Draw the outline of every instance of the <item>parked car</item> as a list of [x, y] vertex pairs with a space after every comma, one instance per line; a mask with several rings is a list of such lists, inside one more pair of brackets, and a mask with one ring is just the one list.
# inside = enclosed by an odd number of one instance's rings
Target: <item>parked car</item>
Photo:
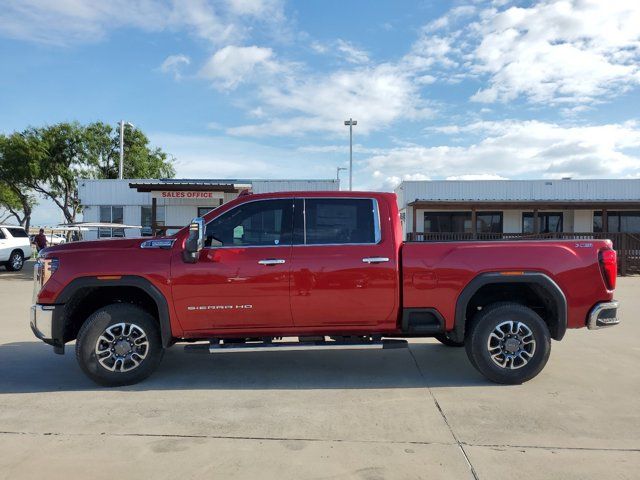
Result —
[[47, 235], [46, 236], [47, 240], [47, 244], [48, 246], [57, 245], [64, 243], [66, 243], [66, 238], [64, 235], [56, 234], [49, 234]]
[[4, 265], [8, 271], [18, 271], [22, 269], [25, 261], [32, 256], [32, 249], [28, 234], [22, 227], [9, 225], [0, 225], [0, 265]]
[[[215, 353], [277, 350], [406, 348], [406, 337], [434, 337], [447, 346], [464, 346], [472, 365], [491, 381], [508, 384], [524, 383], [536, 376], [548, 361], [552, 339], [561, 340], [567, 329], [586, 327], [595, 329], [618, 324], [618, 303], [613, 300], [617, 272], [616, 255], [609, 240], [553, 241], [508, 241], [404, 243], [396, 198], [394, 194], [358, 192], [294, 192], [242, 196], [195, 220], [172, 237], [79, 242], [50, 247], [40, 259], [35, 278], [36, 303], [31, 308], [31, 327], [36, 336], [53, 346], [56, 353], [64, 353], [66, 343], [76, 339], [75, 354], [83, 371], [97, 383], [110, 386], [136, 383], [151, 374], [159, 364], [164, 350], [178, 341], [205, 342], [186, 346], [192, 352]], [[282, 337], [297, 337], [297, 341], [283, 341]]]

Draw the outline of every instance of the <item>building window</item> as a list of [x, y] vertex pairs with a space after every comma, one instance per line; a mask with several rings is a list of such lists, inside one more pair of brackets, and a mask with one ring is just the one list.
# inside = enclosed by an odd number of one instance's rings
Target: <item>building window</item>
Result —
[[471, 232], [472, 230], [471, 217], [471, 212], [424, 212], [424, 232], [429, 233], [454, 233]]
[[[100, 223], [116, 223], [123, 224], [123, 206], [100, 206]], [[98, 233], [99, 238], [119, 237], [121, 238], [125, 236], [124, 229], [120, 228], [99, 228]]]
[[218, 206], [214, 206], [198, 207], [197, 210], [197, 216], [199, 217], [203, 217], [211, 211], [215, 209], [220, 205], [222, 205], [223, 200], [221, 199], [218, 201], [220, 202]]
[[[542, 212], [538, 213], [539, 228], [539, 233], [550, 233], [563, 232], [563, 212]], [[535, 230], [534, 225], [534, 214], [531, 212], [524, 212], [522, 218], [522, 233], [534, 233]]]
[[477, 232], [482, 233], [503, 233], [503, 212], [477, 212], [476, 216]]
[[[152, 236], [152, 206], [142, 206], [141, 209], [141, 223], [140, 223], [142, 227], [141, 232], [142, 236]], [[156, 222], [158, 226], [165, 226], [165, 206], [156, 206]]]
[[[640, 233], [640, 211], [611, 211], [607, 213], [607, 222], [608, 232], [613, 232]], [[593, 229], [594, 232], [603, 232], [602, 214], [601, 210], [594, 212]]]

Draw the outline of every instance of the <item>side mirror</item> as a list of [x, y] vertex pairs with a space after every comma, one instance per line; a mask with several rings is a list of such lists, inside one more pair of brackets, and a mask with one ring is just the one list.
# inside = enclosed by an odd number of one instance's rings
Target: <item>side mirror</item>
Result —
[[183, 252], [183, 260], [187, 263], [196, 263], [199, 257], [199, 253], [204, 246], [205, 234], [205, 226], [204, 219], [200, 217], [196, 217], [191, 221], [189, 228], [189, 235], [185, 243], [185, 248]]

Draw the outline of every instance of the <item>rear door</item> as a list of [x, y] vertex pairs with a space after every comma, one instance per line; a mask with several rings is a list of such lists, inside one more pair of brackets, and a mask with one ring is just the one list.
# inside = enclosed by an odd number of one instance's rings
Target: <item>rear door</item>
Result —
[[[289, 304], [289, 276], [293, 206], [293, 198], [252, 201], [243, 203], [213, 219], [206, 227], [206, 243], [196, 264], [187, 264], [175, 256], [172, 266], [172, 289], [175, 307], [183, 329], [189, 331], [214, 331], [224, 328], [262, 328], [291, 326], [292, 320]], [[214, 245], [214, 240], [221, 242], [220, 246]]]
[[[294, 324], [299, 327], [319, 327], [353, 325], [376, 325], [381, 324], [393, 317], [395, 311], [398, 265], [391, 234], [387, 232], [383, 235], [380, 225], [381, 212], [377, 200], [373, 198], [310, 198], [297, 199], [291, 262], [291, 307]], [[390, 217], [385, 211], [385, 218]]]

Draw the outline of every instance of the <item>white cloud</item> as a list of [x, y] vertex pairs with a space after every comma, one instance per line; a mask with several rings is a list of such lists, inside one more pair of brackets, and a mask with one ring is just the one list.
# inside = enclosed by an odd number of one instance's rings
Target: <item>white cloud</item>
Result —
[[214, 85], [224, 89], [230, 89], [234, 88], [251, 76], [258, 70], [268, 73], [274, 73], [281, 70], [281, 66], [273, 60], [274, 55], [272, 49], [255, 46], [242, 47], [229, 45], [215, 52], [204, 65], [200, 71], [200, 76], [209, 80], [213, 81]]
[[450, 181], [459, 180], [463, 180], [467, 181], [472, 180], [506, 180], [507, 178], [501, 175], [491, 174], [486, 173], [484, 174], [474, 174], [456, 175], [447, 177], [446, 180], [452, 180]]
[[369, 57], [367, 52], [363, 50], [358, 48], [351, 43], [343, 40], [339, 38], [336, 43], [336, 47], [338, 51], [344, 58], [347, 62], [355, 64], [364, 64], [369, 62]]
[[110, 29], [130, 26], [150, 31], [159, 30], [166, 26], [166, 19], [171, 12], [167, 4], [157, 4], [148, 0], [114, 0], [107, 2], [94, 2], [90, 0], [6, 0], [0, 10], [0, 34], [12, 38], [50, 44], [63, 45], [79, 42], [90, 42], [102, 39]]
[[376, 184], [376, 188], [380, 190], [392, 191], [403, 181], [425, 181], [432, 179], [428, 176], [420, 173], [410, 174], [386, 176], [381, 171], [375, 171], [372, 176]]
[[[420, 97], [417, 85], [413, 82], [409, 74], [397, 65], [391, 64], [381, 64], [371, 67], [361, 67], [350, 70], [341, 70], [325, 75], [295, 76], [280, 84], [264, 85], [259, 89], [259, 98], [275, 119], [268, 122], [237, 127], [228, 129], [229, 134], [262, 136], [275, 135], [298, 135], [313, 131], [327, 131], [337, 133], [344, 133], [344, 120], [351, 117], [357, 120], [356, 135], [364, 134], [383, 129], [396, 121], [405, 121], [428, 117], [434, 113]], [[286, 118], [279, 112], [287, 112]]]
[[171, 55], [166, 58], [160, 66], [160, 70], [164, 73], [173, 75], [176, 80], [180, 80], [183, 76], [181, 74], [183, 67], [190, 65], [190, 58], [183, 54], [177, 54], [175, 55]]
[[66, 45], [100, 41], [112, 30], [129, 27], [138, 28], [148, 31], [184, 31], [218, 46], [228, 42], [238, 43], [248, 37], [257, 24], [269, 26], [280, 26], [284, 19], [283, 6], [280, 0], [115, 0], [104, 1], [84, 0], [5, 0], [0, 11], [0, 35], [39, 43]]
[[280, 15], [282, 11], [282, 2], [279, 0], [228, 0], [229, 8], [235, 13], [239, 15], [250, 15], [258, 17], [270, 15]]
[[[488, 80], [488, 85], [480, 88], [470, 99], [483, 103], [506, 102], [522, 97], [533, 103], [552, 104], [581, 104], [605, 100], [640, 84], [640, 2], [624, 0], [545, 0], [528, 7], [486, 8], [478, 12], [473, 23], [456, 26], [461, 10], [455, 10], [425, 27], [422, 40], [425, 45], [440, 44], [440, 51], [425, 56], [432, 61], [440, 55], [459, 65], [459, 72]], [[464, 15], [472, 13], [469, 9]]]
[[463, 134], [465, 139], [479, 137], [478, 141], [465, 146], [444, 144], [435, 146], [423, 146], [415, 145], [393, 148], [382, 154], [373, 155], [362, 162], [362, 168], [370, 173], [374, 181], [383, 178], [396, 176], [421, 174], [433, 178], [559, 178], [615, 177], [634, 176], [640, 174], [640, 124], [632, 120], [624, 123], [587, 126], [567, 126], [537, 121], [502, 121], [498, 122], [478, 122], [454, 128], [447, 126], [447, 134]]

